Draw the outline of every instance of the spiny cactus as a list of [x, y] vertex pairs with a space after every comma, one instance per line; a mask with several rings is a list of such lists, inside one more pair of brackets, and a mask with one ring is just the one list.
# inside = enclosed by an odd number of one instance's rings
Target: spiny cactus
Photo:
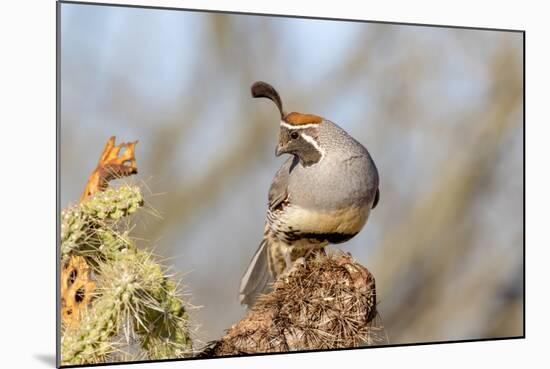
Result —
[[[176, 283], [168, 278], [165, 269], [154, 261], [151, 253], [137, 248], [129, 235], [129, 222], [119, 224], [118, 220], [136, 212], [144, 202], [138, 186], [124, 186], [117, 188], [111, 188], [97, 194], [81, 204], [63, 211], [62, 216], [61, 249], [62, 260], [80, 257], [93, 268], [96, 288], [89, 308], [81, 310], [78, 324], [65, 325], [62, 337], [61, 357], [63, 365], [105, 362], [115, 354], [123, 351], [124, 346], [138, 342], [140, 350], [129, 359], [162, 359], [182, 357], [192, 354], [192, 344], [188, 331], [188, 317]], [[62, 291], [63, 299], [75, 299], [79, 296], [65, 296]]]
[[288, 274], [282, 276], [273, 284], [273, 291], [266, 295], [261, 295], [246, 317], [232, 326], [224, 337], [212, 343], [198, 355], [205, 357], [261, 353], [343, 348], [387, 344], [387, 339], [376, 309], [376, 293], [374, 276], [364, 267], [352, 259], [349, 255], [338, 252], [327, 255], [320, 253], [312, 256], [304, 262], [295, 264]]
[[126, 186], [128, 185], [115, 188], [111, 188], [99, 193], [90, 199], [81, 204], [82, 211], [96, 219], [109, 219], [116, 220], [133, 213], [143, 204], [143, 199], [141, 193], [140, 188], [136, 186]]
[[107, 257], [112, 257], [111, 252], [116, 251], [112, 247], [112, 242], [120, 243], [122, 240], [113, 229], [115, 222], [120, 219], [136, 212], [143, 203], [143, 199], [139, 187], [126, 185], [118, 188], [110, 188], [103, 192], [99, 192], [95, 196], [80, 204], [63, 210], [61, 216], [61, 256], [63, 261], [70, 254], [77, 254], [85, 257], [100, 252]]

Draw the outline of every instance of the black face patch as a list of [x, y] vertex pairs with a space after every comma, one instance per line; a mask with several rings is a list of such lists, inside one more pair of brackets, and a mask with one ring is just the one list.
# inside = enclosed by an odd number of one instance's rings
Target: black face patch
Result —
[[312, 165], [320, 161], [323, 155], [317, 142], [318, 132], [317, 133], [318, 128], [314, 127], [303, 129], [305, 128], [300, 128], [294, 129], [281, 126], [279, 138], [278, 154], [286, 153], [294, 155], [298, 157], [302, 165], [307, 166]]
[[351, 233], [353, 234], [345, 233], [302, 233], [294, 231], [295, 232], [289, 232], [285, 235], [289, 242], [306, 239], [313, 240], [321, 243], [326, 241], [332, 244], [342, 243], [347, 241], [354, 237], [358, 233]]

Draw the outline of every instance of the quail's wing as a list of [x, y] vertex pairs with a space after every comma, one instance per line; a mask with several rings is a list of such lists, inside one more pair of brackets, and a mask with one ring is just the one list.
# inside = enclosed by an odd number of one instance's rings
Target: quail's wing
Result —
[[380, 199], [380, 192], [378, 187], [375, 194], [374, 202], [373, 200], [372, 210], [373, 209], [377, 206], [377, 205]]
[[287, 189], [288, 185], [288, 181], [291, 170], [296, 165], [294, 157], [290, 157], [280, 168], [277, 172], [272, 182], [268, 195], [268, 199], [269, 209], [272, 211], [276, 209], [281, 207], [287, 199], [288, 195]]

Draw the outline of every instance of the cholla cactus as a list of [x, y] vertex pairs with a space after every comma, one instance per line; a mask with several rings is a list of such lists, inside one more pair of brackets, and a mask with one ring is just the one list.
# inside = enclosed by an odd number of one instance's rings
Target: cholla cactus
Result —
[[[123, 186], [98, 193], [80, 205], [64, 210], [62, 214], [61, 253], [64, 266], [74, 268], [62, 274], [68, 279], [61, 282], [66, 288], [62, 292], [63, 306], [79, 306], [68, 302], [91, 301], [90, 306], [72, 312], [78, 324], [65, 324], [62, 337], [61, 358], [63, 364], [83, 364], [104, 362], [123, 351], [124, 345], [139, 344], [140, 350], [134, 350], [129, 359], [165, 359], [189, 356], [193, 348], [187, 326], [188, 317], [176, 283], [168, 278], [165, 268], [155, 262], [150, 252], [136, 248], [128, 233], [130, 224], [119, 220], [136, 212], [143, 203], [139, 186]], [[89, 290], [70, 288], [77, 278], [86, 278], [79, 274], [83, 259], [92, 269], [95, 289], [92, 297], [83, 294]], [[84, 285], [86, 281], [78, 281]]]
[[118, 188], [110, 188], [103, 192], [98, 193], [88, 200], [76, 206], [63, 210], [61, 216], [61, 256], [64, 261], [69, 254], [96, 257], [98, 252], [107, 257], [113, 257], [112, 252], [117, 252], [111, 247], [113, 242], [123, 241], [113, 229], [116, 221], [136, 212], [143, 203], [143, 199], [139, 187], [135, 186], [122, 186]]

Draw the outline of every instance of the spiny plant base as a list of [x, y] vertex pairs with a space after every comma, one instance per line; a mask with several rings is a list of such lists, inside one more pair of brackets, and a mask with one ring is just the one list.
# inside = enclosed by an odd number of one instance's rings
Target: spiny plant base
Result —
[[[83, 203], [62, 211], [61, 242], [61, 253], [63, 270], [62, 281], [62, 302], [63, 312], [61, 359], [62, 365], [88, 364], [115, 361], [117, 356], [123, 356], [125, 361], [133, 360], [181, 358], [192, 354], [192, 343], [188, 331], [188, 316], [176, 282], [168, 278], [165, 268], [155, 262], [150, 251], [138, 249], [129, 235], [130, 222], [122, 220], [138, 211], [144, 202], [139, 187], [126, 185], [118, 188], [109, 188], [92, 196]], [[132, 344], [131, 354], [124, 350]], [[88, 290], [80, 286], [91, 286]]]
[[346, 348], [387, 343], [383, 328], [372, 324], [377, 320], [375, 282], [373, 275], [364, 267], [354, 261], [349, 255], [340, 252], [328, 255], [320, 253], [302, 263], [297, 263], [288, 274], [275, 282], [271, 293], [261, 296], [246, 317], [231, 327], [222, 339], [213, 343], [201, 353], [202, 357], [325, 349]]

